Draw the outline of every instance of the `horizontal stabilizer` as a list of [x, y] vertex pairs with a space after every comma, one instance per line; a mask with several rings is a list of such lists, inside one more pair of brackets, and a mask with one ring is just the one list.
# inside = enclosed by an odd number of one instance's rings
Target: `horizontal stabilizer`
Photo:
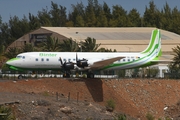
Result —
[[173, 61], [171, 60], [153, 60], [150, 62], [154, 63], [158, 63], [158, 64], [162, 63], [166, 64], [167, 62], [167, 64]]

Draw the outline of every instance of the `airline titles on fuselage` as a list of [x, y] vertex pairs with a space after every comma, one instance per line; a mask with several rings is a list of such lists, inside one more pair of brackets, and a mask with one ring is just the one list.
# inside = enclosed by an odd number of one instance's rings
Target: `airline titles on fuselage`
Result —
[[39, 56], [42, 57], [56, 57], [57, 54], [51, 53], [39, 53]]

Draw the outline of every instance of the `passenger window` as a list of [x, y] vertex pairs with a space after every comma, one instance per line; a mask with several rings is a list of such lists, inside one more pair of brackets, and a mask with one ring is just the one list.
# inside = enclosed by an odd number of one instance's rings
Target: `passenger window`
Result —
[[34, 59], [37, 61], [38, 61], [38, 58]]
[[49, 58], [47, 58], [46, 61], [49, 61]]
[[42, 61], [44, 61], [43, 57], [41, 60]]
[[25, 56], [21, 57], [24, 59], [25, 59]]

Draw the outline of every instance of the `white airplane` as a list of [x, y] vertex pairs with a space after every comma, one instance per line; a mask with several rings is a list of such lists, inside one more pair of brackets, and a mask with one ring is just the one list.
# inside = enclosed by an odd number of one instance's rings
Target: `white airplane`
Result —
[[127, 69], [146, 66], [154, 65], [154, 64], [158, 63], [158, 59], [161, 54], [161, 37], [160, 30], [156, 29], [152, 31], [150, 42], [148, 46], [144, 51], [137, 53], [130, 53], [108, 52], [29, 52], [18, 54], [16, 58], [11, 59], [6, 62], [7, 65], [9, 65], [10, 69], [17, 70], [54, 70], [63, 69], [64, 71], [63, 77], [70, 77], [70, 71], [73, 70], [86, 70], [87, 72], [87, 78], [94, 78], [94, 75], [93, 70], [98, 70]]

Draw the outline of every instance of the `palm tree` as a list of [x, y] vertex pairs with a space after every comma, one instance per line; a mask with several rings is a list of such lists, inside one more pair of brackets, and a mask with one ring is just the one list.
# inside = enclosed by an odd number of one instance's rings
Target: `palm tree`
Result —
[[168, 65], [169, 71], [170, 74], [171, 72], [170, 78], [179, 78], [179, 74], [180, 70], [179, 72], [180, 68], [180, 45], [178, 45], [174, 48], [172, 48], [173, 52], [172, 56], [173, 55], [174, 56], [172, 60], [174, 60]]
[[112, 49], [101, 48], [97, 50], [99, 51], [97, 52], [117, 52], [116, 49], [112, 50]]
[[176, 45], [178, 46], [174, 48], [172, 48], [173, 52], [172, 56], [173, 54], [174, 56], [172, 64], [173, 66], [177, 66], [180, 67], [180, 45]]
[[80, 48], [79, 47], [77, 42], [73, 40], [71, 39], [73, 38], [68, 38], [70, 39], [63, 40], [63, 42], [59, 45], [60, 49], [60, 51], [65, 52], [75, 52], [79, 51]]
[[3, 55], [7, 58], [12, 59], [10, 58], [15, 58], [17, 55], [18, 54], [21, 52], [19, 48], [13, 47], [12, 47], [8, 49], [8, 52], [7, 52]]
[[34, 46], [31, 44], [27, 44], [22, 47], [22, 52], [30, 52], [35, 51]]
[[85, 52], [94, 52], [98, 51], [98, 46], [99, 48], [100, 44], [96, 44], [96, 39], [88, 37], [86, 40], [85, 38], [85, 42], [81, 42], [82, 51]]
[[49, 37], [46, 39], [48, 40], [42, 43], [43, 46], [42, 50], [45, 51], [54, 52], [59, 51], [59, 42], [58, 38], [55, 38]]

